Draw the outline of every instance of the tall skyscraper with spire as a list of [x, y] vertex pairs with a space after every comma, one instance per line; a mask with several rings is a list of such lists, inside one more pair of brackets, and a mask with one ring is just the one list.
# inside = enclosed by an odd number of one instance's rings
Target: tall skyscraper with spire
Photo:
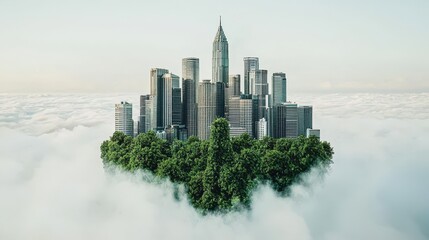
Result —
[[215, 103], [216, 107], [216, 117], [225, 117], [225, 89], [227, 86], [229, 79], [229, 65], [228, 46], [228, 42], [223, 30], [220, 18], [220, 23], [215, 38], [213, 42], [212, 67], [212, 83], [214, 83], [216, 87]]
[[221, 23], [220, 19], [220, 24], [216, 35], [213, 43], [212, 66], [212, 82], [222, 82], [226, 85], [228, 83], [229, 71], [229, 63], [228, 46], [228, 42], [224, 32]]

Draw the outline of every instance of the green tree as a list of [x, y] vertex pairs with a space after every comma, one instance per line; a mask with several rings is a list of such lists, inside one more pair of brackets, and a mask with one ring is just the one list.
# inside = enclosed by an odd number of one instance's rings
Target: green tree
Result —
[[148, 131], [150, 132], [144, 134], [140, 134], [134, 139], [132, 148], [131, 157], [130, 163], [128, 168], [132, 171], [139, 169], [146, 169], [154, 173], [155, 173], [157, 169], [159, 164], [164, 160], [168, 159], [171, 155], [170, 151], [170, 147], [167, 141], [163, 139], [158, 138], [153, 131]]
[[[192, 135], [187, 141], [175, 141], [171, 143], [157, 137], [154, 132], [144, 133], [132, 138], [120, 132], [115, 132], [110, 139], [103, 142], [100, 147], [102, 160], [105, 166], [115, 165], [130, 171], [141, 169], [146, 170], [163, 178], [167, 178], [176, 184], [183, 184], [190, 203], [204, 213], [217, 212], [226, 212], [250, 207], [252, 193], [259, 182], [267, 183], [282, 196], [287, 195], [292, 184], [300, 181], [302, 175], [308, 172], [314, 167], [328, 168], [332, 161], [333, 150], [328, 142], [322, 142], [314, 136], [307, 138], [301, 136], [294, 139], [276, 139], [269, 137], [259, 140], [252, 139], [247, 133], [235, 138], [230, 139], [228, 122], [223, 117], [214, 121], [211, 127], [211, 135], [210, 140], [200, 140]], [[181, 185], [174, 185], [176, 199], [179, 199], [178, 191]]]

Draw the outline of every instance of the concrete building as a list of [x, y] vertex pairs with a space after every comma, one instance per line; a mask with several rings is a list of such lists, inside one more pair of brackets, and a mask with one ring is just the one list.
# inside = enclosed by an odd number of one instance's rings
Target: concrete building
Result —
[[307, 130], [308, 129], [312, 129], [312, 106], [299, 106], [297, 110], [298, 110], [298, 135], [301, 135], [306, 136]]
[[134, 131], [132, 115], [132, 104], [131, 104], [127, 102], [123, 101], [119, 104], [115, 104], [115, 131], [123, 132], [125, 134], [129, 136], [134, 136]]
[[273, 138], [294, 138], [298, 136], [298, 115], [297, 104], [293, 103], [285, 103], [273, 106]]
[[277, 72], [279, 73], [273, 73], [272, 80], [272, 91], [273, 105], [275, 105], [287, 102], [287, 83], [286, 74], [281, 72]]
[[198, 91], [198, 137], [203, 140], [209, 139], [210, 135], [210, 127], [216, 116], [216, 84], [209, 81], [211, 80], [204, 80], [199, 84]]
[[259, 70], [259, 61], [258, 57], [244, 57], [243, 62], [244, 60], [244, 89], [243, 93], [246, 94], [251, 94], [250, 89], [250, 77], [249, 75], [251, 70]]
[[197, 127], [197, 111], [197, 107], [198, 91], [197, 91], [199, 80], [199, 58], [183, 58], [182, 61], [182, 92], [183, 96], [182, 101], [183, 101], [182, 108], [182, 122], [186, 127], [188, 136], [198, 136]]

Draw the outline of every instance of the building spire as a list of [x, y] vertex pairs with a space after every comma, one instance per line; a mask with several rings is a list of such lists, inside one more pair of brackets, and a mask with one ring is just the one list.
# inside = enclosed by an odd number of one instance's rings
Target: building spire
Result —
[[220, 25], [218, 26], [221, 26], [221, 15], [220, 18]]

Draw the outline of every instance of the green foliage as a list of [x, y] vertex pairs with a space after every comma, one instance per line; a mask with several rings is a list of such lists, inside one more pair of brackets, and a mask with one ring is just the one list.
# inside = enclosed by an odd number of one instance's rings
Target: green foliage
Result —
[[167, 178], [178, 184], [183, 184], [190, 203], [203, 213], [225, 212], [250, 208], [252, 192], [259, 183], [268, 184], [281, 195], [287, 194], [292, 184], [300, 180], [302, 174], [308, 173], [312, 167], [318, 166], [326, 168], [332, 163], [333, 150], [329, 143], [320, 141], [317, 137], [300, 137], [293, 139], [276, 139], [269, 137], [259, 140], [252, 139], [247, 133], [230, 139], [228, 123], [225, 119], [219, 118], [214, 121], [211, 127], [211, 136], [209, 141], [201, 141], [196, 137], [191, 137], [186, 141], [175, 141], [171, 143], [157, 137], [154, 132], [143, 133], [133, 138], [116, 131], [110, 139], [103, 142], [101, 146], [101, 157], [105, 166], [116, 165], [126, 170], [135, 171], [140, 169], [149, 171], [162, 178]]

